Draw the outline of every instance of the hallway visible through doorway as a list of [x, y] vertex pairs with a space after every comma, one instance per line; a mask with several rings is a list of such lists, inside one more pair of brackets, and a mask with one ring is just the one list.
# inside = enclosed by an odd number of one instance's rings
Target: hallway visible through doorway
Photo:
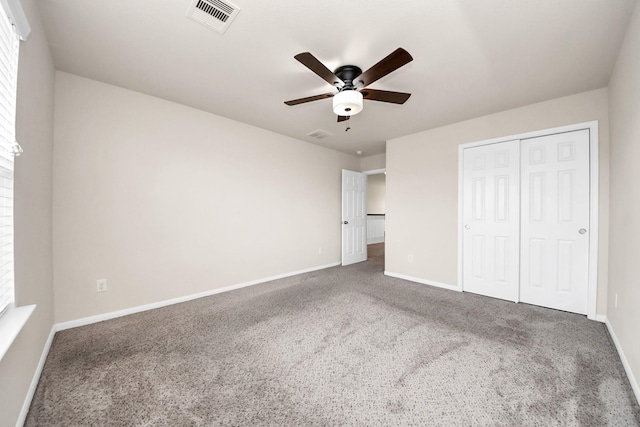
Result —
[[367, 245], [367, 250], [368, 260], [384, 265], [385, 259], [385, 253], [384, 248], [385, 242], [381, 243]]

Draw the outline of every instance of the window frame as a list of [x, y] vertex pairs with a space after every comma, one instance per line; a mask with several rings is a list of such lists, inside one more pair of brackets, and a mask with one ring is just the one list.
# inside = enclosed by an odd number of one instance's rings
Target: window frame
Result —
[[0, 301], [0, 359], [1, 361], [35, 309], [36, 305], [16, 307], [15, 300], [14, 244], [13, 199], [14, 157], [20, 155], [22, 150], [16, 140], [17, 88], [20, 40], [25, 40], [30, 31], [30, 27], [18, 0], [0, 0], [0, 55], [4, 55], [0, 68], [0, 199], [4, 199], [0, 204], [0, 226], [6, 229], [0, 233], [0, 274], [5, 289], [12, 288], [6, 293], [7, 297]]

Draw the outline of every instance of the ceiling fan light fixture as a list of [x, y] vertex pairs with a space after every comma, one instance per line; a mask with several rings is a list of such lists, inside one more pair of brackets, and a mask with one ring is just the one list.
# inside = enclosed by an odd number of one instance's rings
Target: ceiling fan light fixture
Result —
[[354, 90], [344, 90], [333, 96], [333, 110], [336, 115], [341, 116], [351, 116], [357, 114], [363, 110], [363, 96], [361, 92]]

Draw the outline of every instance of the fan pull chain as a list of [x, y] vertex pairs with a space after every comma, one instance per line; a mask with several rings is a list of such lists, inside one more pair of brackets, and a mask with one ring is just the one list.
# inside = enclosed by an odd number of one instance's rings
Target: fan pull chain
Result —
[[352, 128], [349, 125], [350, 116], [347, 116], [347, 120], [346, 118], [345, 123], [346, 127], [345, 132], [349, 131]]

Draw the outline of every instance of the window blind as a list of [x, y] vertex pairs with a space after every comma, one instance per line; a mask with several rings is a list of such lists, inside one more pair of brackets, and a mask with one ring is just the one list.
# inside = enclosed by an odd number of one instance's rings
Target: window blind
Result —
[[3, 7], [0, 7], [0, 164], [0, 314], [14, 301], [14, 270], [13, 215], [13, 197], [14, 155], [20, 149], [16, 142], [15, 127], [17, 77], [19, 39]]

